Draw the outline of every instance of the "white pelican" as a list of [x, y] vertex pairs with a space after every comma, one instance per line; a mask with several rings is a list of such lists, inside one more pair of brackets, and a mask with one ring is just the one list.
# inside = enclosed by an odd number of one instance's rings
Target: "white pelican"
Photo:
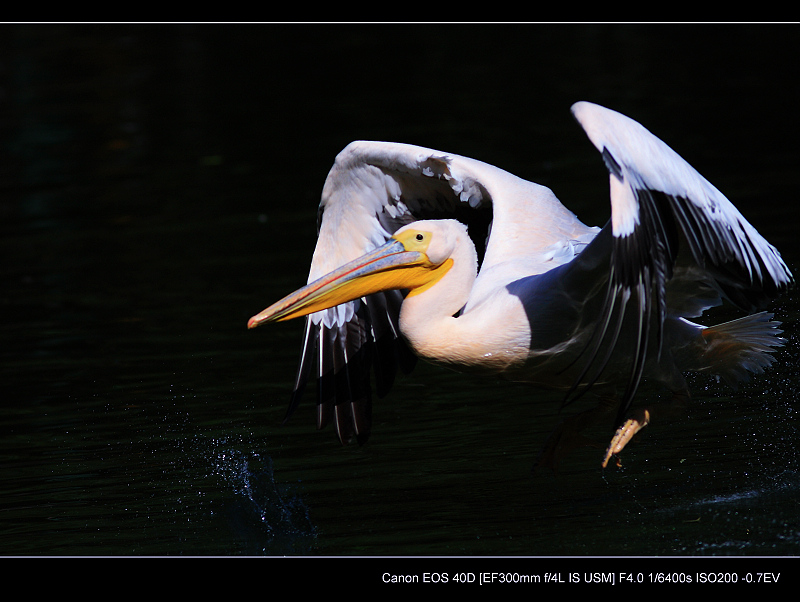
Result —
[[[683, 372], [705, 371], [733, 384], [772, 364], [771, 348], [781, 344], [777, 322], [763, 309], [794, 280], [779, 253], [751, 226], [729, 200], [664, 143], [633, 120], [596, 104], [577, 102], [571, 111], [603, 158], [610, 175], [611, 220], [603, 229], [585, 226], [544, 187], [477, 160], [416, 146], [383, 142], [352, 142], [338, 155], [324, 185], [319, 212], [318, 237], [307, 285], [251, 318], [247, 327], [308, 315], [297, 380], [287, 416], [291, 414], [315, 363], [318, 386], [318, 428], [333, 420], [341, 440], [365, 441], [370, 432], [370, 368], [379, 394], [386, 394], [398, 367], [407, 371], [414, 362], [406, 346], [423, 359], [459, 370], [499, 375], [508, 379], [564, 389], [568, 401], [592, 387], [603, 401], [595, 408], [568, 419], [546, 445], [547, 462], [553, 465], [581, 429], [605, 415], [615, 415], [617, 429], [602, 461], [603, 466], [668, 403], [638, 409], [630, 404], [643, 378], [666, 387], [680, 406], [690, 398]], [[690, 321], [725, 299], [749, 314], [739, 319], [709, 328]], [[465, 226], [464, 220], [485, 251], [481, 261]]]

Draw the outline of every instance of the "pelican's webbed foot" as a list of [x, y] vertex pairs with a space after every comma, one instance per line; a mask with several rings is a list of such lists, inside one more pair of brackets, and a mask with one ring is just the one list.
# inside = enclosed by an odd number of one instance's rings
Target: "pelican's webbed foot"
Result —
[[616, 465], [620, 466], [619, 454], [638, 432], [650, 423], [654, 412], [661, 418], [672, 416], [685, 410], [690, 398], [688, 392], [674, 393], [670, 402], [665, 404], [657, 404], [644, 408], [633, 409], [628, 413], [624, 422], [616, 431], [606, 451], [601, 467], [606, 468], [611, 458], [615, 457]]

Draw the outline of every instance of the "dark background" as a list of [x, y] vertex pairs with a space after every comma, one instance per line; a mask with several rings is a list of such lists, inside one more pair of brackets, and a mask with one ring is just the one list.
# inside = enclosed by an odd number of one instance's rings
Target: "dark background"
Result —
[[316, 211], [322, 184], [336, 154], [352, 139], [378, 139], [413, 143], [480, 159], [547, 186], [588, 224], [601, 225], [608, 217], [607, 176], [602, 161], [568, 112], [573, 101], [590, 100], [627, 114], [661, 137], [720, 189], [796, 268], [798, 133], [797, 25], [60, 25], [0, 26], [0, 228], [2, 232], [0, 475], [0, 555], [470, 555], [503, 556], [796, 555], [800, 550], [797, 455], [796, 297], [789, 294], [774, 306], [790, 340], [771, 373], [735, 392], [697, 378], [695, 403], [683, 420], [649, 427], [626, 453], [622, 469], [600, 470], [600, 450], [580, 451], [557, 476], [530, 473], [536, 453], [559, 417], [557, 396], [517, 385], [466, 377], [421, 365], [377, 405], [373, 438], [364, 447], [340, 447], [332, 430], [314, 432], [312, 403], [281, 426], [298, 356], [300, 322], [247, 332], [246, 319], [304, 282], [315, 240]]

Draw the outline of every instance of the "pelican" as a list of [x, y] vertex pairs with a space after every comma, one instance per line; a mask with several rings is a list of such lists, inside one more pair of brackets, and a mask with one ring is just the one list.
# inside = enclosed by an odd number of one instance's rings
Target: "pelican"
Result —
[[[313, 369], [317, 382], [317, 427], [333, 422], [341, 441], [365, 442], [370, 433], [372, 379], [380, 397], [387, 393], [398, 370], [409, 372], [416, 357], [460, 371], [486, 374], [563, 390], [565, 404], [592, 390], [598, 405], [566, 419], [543, 448], [544, 463], [557, 466], [563, 451], [577, 445], [586, 426], [608, 417], [611, 441], [601, 462], [604, 468], [651, 419], [684, 406], [691, 399], [684, 373], [706, 372], [733, 385], [772, 365], [774, 348], [782, 344], [780, 325], [767, 310], [768, 303], [793, 283], [793, 276], [777, 250], [763, 238], [726, 197], [662, 141], [625, 115], [588, 102], [574, 103], [571, 112], [601, 156], [609, 173], [611, 218], [603, 228], [586, 226], [546, 188], [478, 160], [411, 145], [385, 142], [352, 142], [337, 156], [324, 185], [319, 211], [318, 236], [307, 285], [250, 318], [248, 327], [306, 316], [299, 368], [286, 418], [293, 413]], [[726, 301], [744, 311], [742, 318], [709, 327], [691, 321]], [[667, 400], [639, 407], [632, 400], [645, 379], [668, 391]]]

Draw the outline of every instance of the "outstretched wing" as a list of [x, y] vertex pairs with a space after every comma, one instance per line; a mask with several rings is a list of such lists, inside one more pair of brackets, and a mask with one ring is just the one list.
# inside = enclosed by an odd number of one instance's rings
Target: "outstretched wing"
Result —
[[[358, 141], [350, 144], [338, 155], [324, 185], [319, 213], [319, 235], [309, 276], [310, 282], [381, 245], [401, 226], [422, 219], [454, 218], [467, 225], [483, 262], [483, 269], [507, 260], [512, 252], [524, 256], [551, 244], [564, 233], [569, 237], [576, 229], [585, 234], [586, 228], [565, 209], [547, 188], [528, 182], [490, 165], [469, 158], [405, 144]], [[333, 422], [343, 443], [354, 437], [363, 442], [370, 435], [371, 371], [379, 396], [387, 392], [398, 370], [409, 371], [416, 360], [399, 335], [398, 316], [403, 297], [400, 291], [386, 291], [307, 316], [300, 363], [287, 417], [293, 412], [308, 381], [317, 378], [318, 428]], [[539, 236], [531, 235], [531, 225], [545, 214], [551, 222], [543, 226]]]
[[679, 241], [686, 240], [694, 262], [707, 273], [709, 283], [724, 297], [745, 311], [757, 311], [792, 282], [792, 275], [777, 251], [745, 219], [729, 200], [669, 147], [636, 122], [616, 112], [588, 102], [579, 102], [572, 106], [573, 114], [602, 156], [610, 175], [611, 223], [612, 244], [610, 274], [604, 311], [583, 376], [591, 370], [597, 375], [603, 368], [598, 356], [599, 347], [613, 348], [623, 317], [633, 315], [638, 332], [630, 378], [620, 406], [620, 417], [627, 410], [639, 384], [652, 337], [660, 350], [662, 329], [666, 313], [666, 287], [677, 258]]

